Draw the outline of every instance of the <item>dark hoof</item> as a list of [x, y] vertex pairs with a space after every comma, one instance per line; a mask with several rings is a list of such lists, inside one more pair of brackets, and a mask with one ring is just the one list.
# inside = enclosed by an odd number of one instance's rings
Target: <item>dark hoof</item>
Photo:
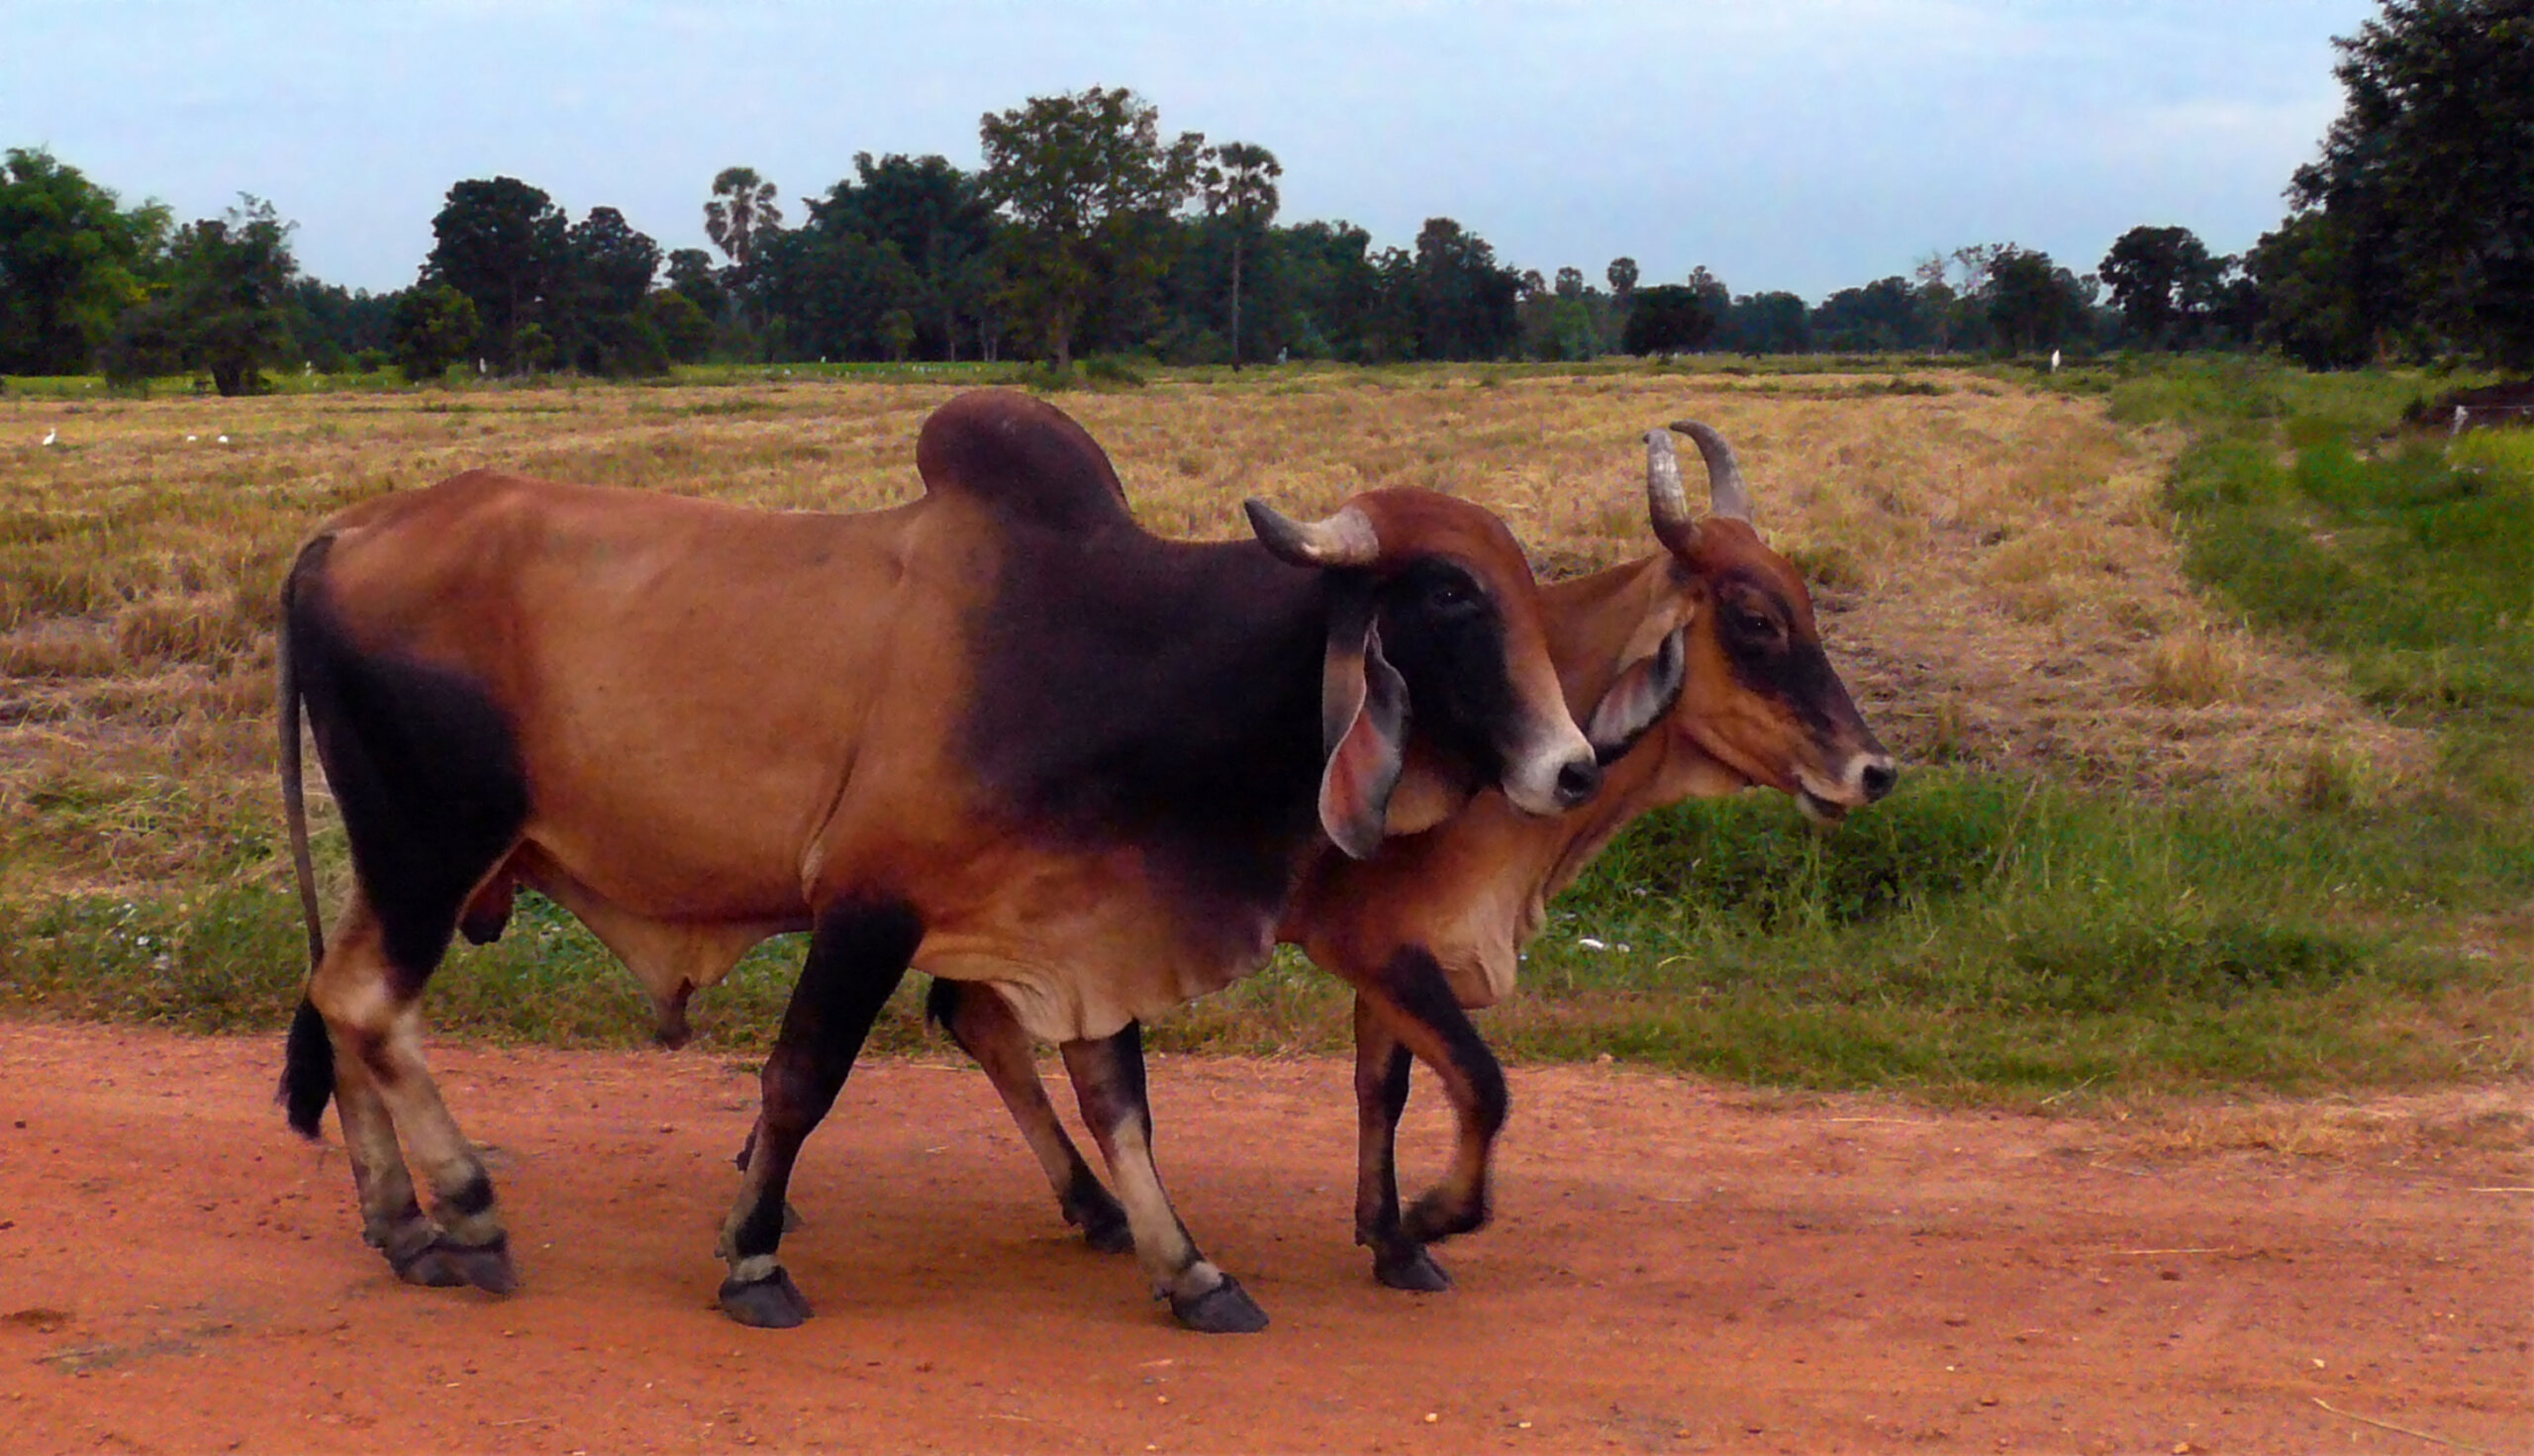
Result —
[[1421, 1245], [1405, 1244], [1395, 1248], [1376, 1248], [1374, 1272], [1378, 1283], [1393, 1289], [1420, 1293], [1441, 1293], [1453, 1288], [1453, 1280]]
[[728, 1316], [740, 1324], [760, 1328], [793, 1328], [814, 1315], [810, 1305], [785, 1270], [778, 1268], [770, 1277], [752, 1283], [727, 1279], [719, 1291], [719, 1304]]
[[391, 1258], [390, 1263], [397, 1277], [406, 1283], [429, 1288], [458, 1288], [467, 1284], [467, 1279], [444, 1259], [439, 1245], [428, 1245], [412, 1258], [400, 1261]]
[[518, 1288], [518, 1280], [508, 1252], [506, 1237], [498, 1237], [490, 1243], [476, 1246], [457, 1245], [443, 1240], [436, 1243], [430, 1255], [442, 1260], [461, 1282], [495, 1295], [508, 1295]]
[[1269, 1322], [1268, 1315], [1240, 1287], [1235, 1280], [1226, 1275], [1218, 1286], [1192, 1299], [1171, 1298], [1171, 1309], [1178, 1321], [1190, 1329], [1208, 1333], [1253, 1333], [1265, 1329]]
[[1402, 1232], [1411, 1241], [1418, 1244], [1437, 1243], [1457, 1235], [1474, 1232], [1486, 1225], [1490, 1215], [1488, 1205], [1483, 1198], [1461, 1207], [1435, 1192], [1430, 1192], [1418, 1199], [1402, 1219]]
[[787, 1200], [784, 1205], [783, 1215], [783, 1231], [787, 1234], [798, 1231], [806, 1226], [806, 1220]]

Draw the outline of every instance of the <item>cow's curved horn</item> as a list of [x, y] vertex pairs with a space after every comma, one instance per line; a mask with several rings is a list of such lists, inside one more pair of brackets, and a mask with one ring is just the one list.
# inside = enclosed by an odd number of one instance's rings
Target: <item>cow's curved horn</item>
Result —
[[1244, 501], [1244, 511], [1256, 535], [1275, 555], [1293, 564], [1328, 567], [1359, 567], [1371, 565], [1379, 556], [1382, 545], [1370, 518], [1358, 507], [1350, 505], [1322, 521], [1308, 523], [1293, 522], [1262, 500], [1253, 498]]
[[1703, 423], [1685, 420], [1673, 422], [1668, 429], [1688, 436], [1696, 442], [1706, 462], [1710, 481], [1711, 513], [1749, 523], [1753, 520], [1750, 498], [1731, 446], [1717, 432]]
[[1643, 437], [1647, 447], [1647, 492], [1649, 513], [1656, 535], [1671, 551], [1686, 552], [1693, 548], [1699, 525], [1684, 493], [1675, 447], [1667, 431], [1654, 429]]

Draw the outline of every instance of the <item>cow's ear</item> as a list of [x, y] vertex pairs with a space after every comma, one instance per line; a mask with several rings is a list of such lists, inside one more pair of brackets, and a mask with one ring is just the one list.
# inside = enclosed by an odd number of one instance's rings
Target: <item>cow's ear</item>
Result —
[[1368, 599], [1333, 614], [1324, 656], [1322, 701], [1324, 761], [1317, 803], [1321, 825], [1338, 847], [1352, 858], [1367, 858], [1378, 849], [1385, 833], [1389, 804], [1404, 767], [1409, 706], [1405, 681], [1383, 655]]
[[1684, 688], [1686, 671], [1686, 625], [1667, 632], [1653, 649], [1624, 664], [1617, 677], [1593, 710], [1585, 731], [1599, 762], [1607, 766], [1624, 754], [1646, 730], [1672, 710]]

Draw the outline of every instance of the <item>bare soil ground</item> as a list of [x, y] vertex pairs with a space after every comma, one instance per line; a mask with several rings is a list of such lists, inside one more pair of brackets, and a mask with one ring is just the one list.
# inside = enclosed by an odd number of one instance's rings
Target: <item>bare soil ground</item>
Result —
[[[796, 1332], [745, 1331], [713, 1310], [713, 1241], [756, 1090], [744, 1067], [708, 1056], [442, 1048], [437, 1060], [454, 1111], [492, 1152], [527, 1288], [511, 1299], [401, 1287], [359, 1241], [341, 1153], [293, 1139], [268, 1102], [278, 1045], [99, 1027], [0, 1024], [0, 1446], [10, 1450], [588, 1451], [812, 1447], [866, 1450], [1961, 1450], [2222, 1452], [2534, 1448], [2534, 1200], [2523, 1088], [2417, 1099], [2046, 1118], [1861, 1099], [1790, 1099], [1593, 1067], [1518, 1072], [1496, 1225], [1446, 1251], [1460, 1288], [1437, 1298], [1380, 1290], [1347, 1235], [1352, 1134], [1346, 1068], [1332, 1061], [1168, 1060], [1153, 1069], [1162, 1149], [1185, 1216], [1275, 1316], [1262, 1336], [1206, 1338], [1172, 1328], [1128, 1263], [1068, 1239], [1030, 1162], [974, 1071], [885, 1060], [856, 1075], [793, 1187], [810, 1220], [784, 1251], [822, 1315]], [[1432, 1167], [1443, 1129], [1429, 1093], [1412, 1125], [1411, 1166]]]

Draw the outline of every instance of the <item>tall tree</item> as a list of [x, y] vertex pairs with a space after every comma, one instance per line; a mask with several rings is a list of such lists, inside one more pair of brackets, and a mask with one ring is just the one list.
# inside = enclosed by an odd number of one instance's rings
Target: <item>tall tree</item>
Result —
[[670, 356], [645, 304], [662, 254], [654, 240], [633, 228], [616, 208], [598, 207], [567, 232], [553, 327], [564, 362], [584, 373], [617, 376], [665, 373]]
[[140, 302], [167, 239], [169, 213], [155, 202], [122, 210], [116, 195], [41, 148], [10, 148], [0, 162], [0, 372], [54, 374], [84, 372], [124, 310]]
[[290, 290], [298, 270], [287, 241], [294, 225], [280, 220], [270, 202], [242, 194], [242, 207], [229, 210], [223, 218], [199, 221], [181, 232], [172, 249], [179, 336], [187, 362], [208, 372], [223, 397], [263, 392], [262, 367], [283, 362], [294, 345], [289, 326]]
[[2152, 348], [2170, 343], [2177, 326], [2207, 313], [2217, 298], [2220, 282], [2233, 259], [2212, 257], [2198, 239], [2187, 228], [2138, 226], [2116, 239], [2098, 268], [2098, 274], [2130, 332]]
[[[918, 328], [907, 346], [955, 360], [963, 334], [990, 306], [992, 273], [986, 262], [996, 232], [992, 207], [983, 196], [979, 179], [937, 155], [915, 156], [858, 152], [854, 157], [856, 177], [836, 183], [823, 200], [811, 202], [808, 230], [819, 235], [827, 248], [839, 247], [848, 236], [870, 245], [892, 247], [913, 283], [876, 310], [875, 318], [903, 312]], [[898, 270], [873, 260], [864, 267], [881, 267], [895, 276]]]
[[1012, 221], [1018, 235], [1002, 251], [1011, 268], [1017, 303], [1037, 321], [1049, 354], [1059, 368], [1069, 367], [1075, 332], [1104, 283], [1148, 283], [1162, 261], [1150, 246], [1155, 231], [1190, 198], [1204, 144], [1202, 134], [1184, 133], [1164, 143], [1156, 109], [1125, 88], [1091, 88], [1078, 93], [1031, 98], [1023, 106], [980, 119], [986, 196]]
[[731, 260], [724, 276], [735, 326], [744, 334], [750, 328], [749, 305], [765, 287], [759, 260], [781, 235], [783, 216], [777, 201], [778, 189], [749, 166], [733, 166], [723, 169], [713, 180], [711, 197], [704, 206], [707, 237]]
[[1241, 369], [1241, 305], [1243, 256], [1253, 238], [1271, 224], [1281, 203], [1276, 181], [1283, 171], [1275, 155], [1263, 146], [1242, 143], [1227, 143], [1210, 151], [1200, 171], [1203, 194], [1209, 214], [1223, 219], [1230, 226], [1232, 246], [1229, 334], [1233, 371]]
[[1920, 347], [1926, 341], [1928, 318], [1922, 301], [1907, 279], [1897, 275], [1833, 293], [1812, 311], [1809, 323], [1814, 345], [1827, 349], [1866, 351], [1889, 351]]
[[422, 282], [398, 295], [393, 312], [391, 353], [410, 384], [439, 381], [449, 366], [467, 357], [476, 348], [482, 320], [469, 296], [445, 283]]
[[1499, 264], [1491, 244], [1450, 218], [1427, 218], [1417, 238], [1414, 255], [1414, 276], [1419, 314], [1418, 326], [1419, 356], [1431, 359], [1470, 359], [1502, 357], [1519, 335], [1516, 306], [1521, 287], [1520, 274]]
[[752, 280], [759, 246], [765, 236], [779, 229], [784, 218], [777, 203], [778, 188], [749, 166], [727, 167], [712, 180], [712, 197], [705, 205], [707, 237], [730, 257], [732, 272], [742, 285]]
[[515, 178], [500, 176], [456, 182], [433, 224], [436, 243], [423, 268], [420, 285], [446, 284], [468, 297], [480, 322], [476, 344], [506, 370], [535, 366], [552, 339], [542, 323], [568, 264], [568, 220], [545, 192]]
[[2302, 277], [2292, 289], [2368, 337], [2370, 353], [2382, 352], [2408, 327], [2514, 367], [2534, 366], [2534, 6], [2527, 0], [2384, 0], [2381, 14], [2335, 44], [2345, 108], [2323, 139], [2320, 158], [2296, 172], [2289, 194], [2299, 218], [2319, 214], [2294, 243], [2269, 248], [2264, 270], [2277, 277], [2290, 258], [2329, 272]]
[[1630, 354], [1651, 355], [1696, 350], [1714, 332], [1719, 317], [1700, 290], [1690, 285], [1656, 285], [1636, 289], [1622, 336], [1622, 350]]
[[2054, 262], [2047, 253], [2003, 243], [1991, 253], [1984, 268], [1985, 296], [1990, 323], [2008, 347], [2028, 353], [2083, 332], [2087, 324], [2088, 284]]

